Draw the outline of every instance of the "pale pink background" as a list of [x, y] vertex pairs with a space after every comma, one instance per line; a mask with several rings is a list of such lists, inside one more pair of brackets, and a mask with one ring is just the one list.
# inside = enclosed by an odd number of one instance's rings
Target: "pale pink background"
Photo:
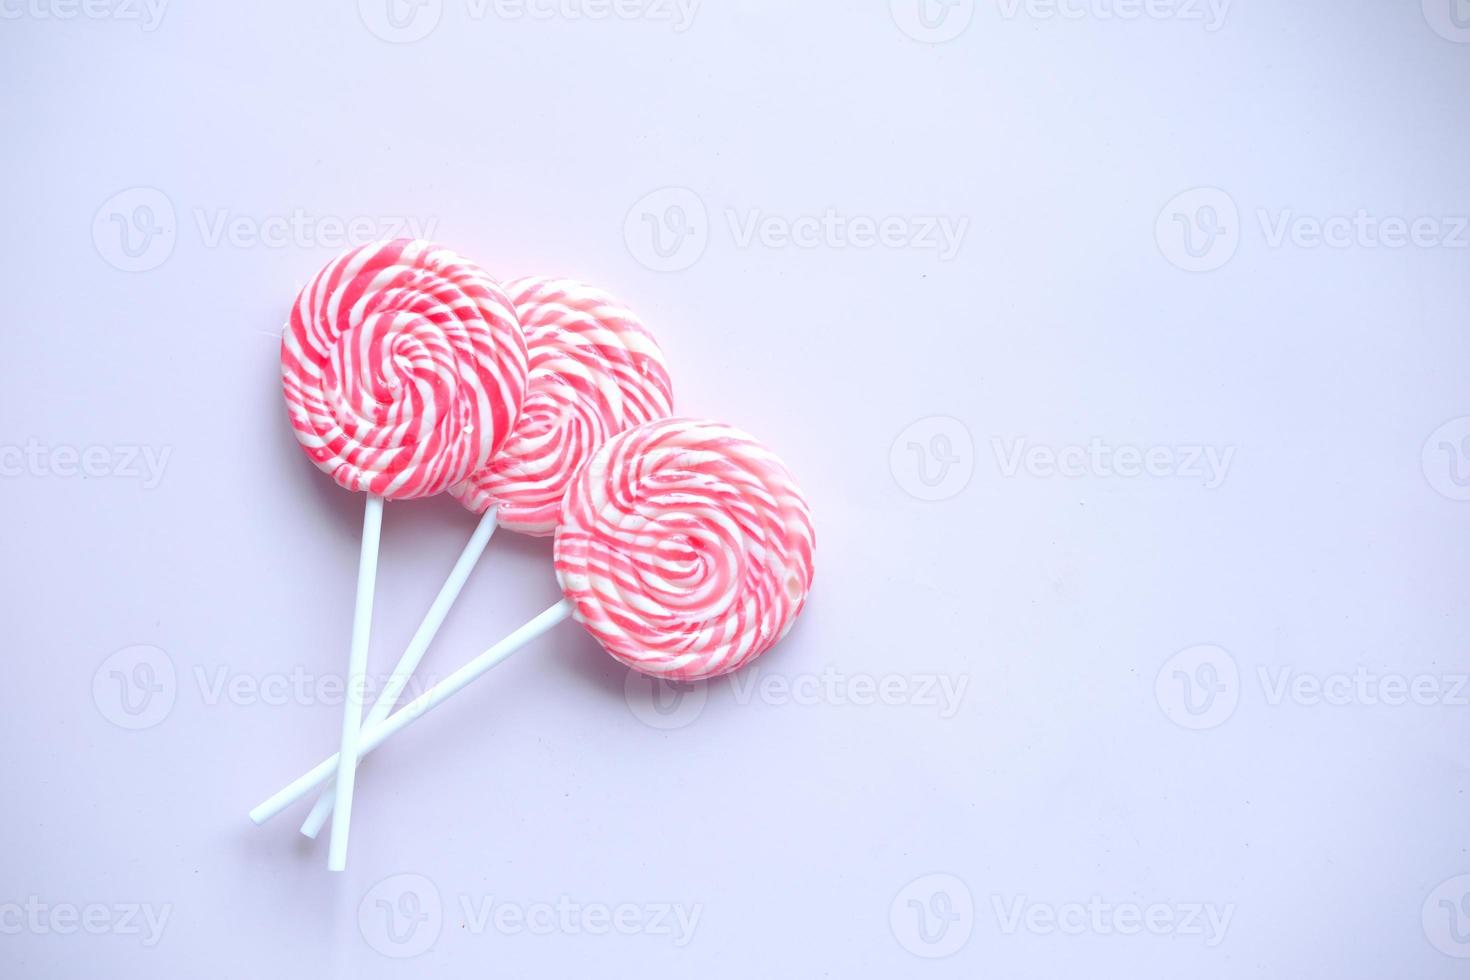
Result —
[[[397, 8], [401, 25], [439, 19], [420, 41], [390, 44], [376, 3], [168, 3], [153, 30], [39, 0], [0, 23], [4, 291], [0, 447], [38, 447], [0, 479], [7, 677], [0, 687], [0, 976], [35, 978], [519, 976], [1461, 977], [1470, 920], [1430, 894], [1470, 869], [1470, 716], [1462, 705], [1270, 704], [1258, 672], [1452, 677], [1466, 671], [1469, 508], [1432, 432], [1470, 413], [1470, 249], [1270, 246], [1255, 213], [1465, 215], [1470, 47], [1411, 0], [1232, 5], [1218, 31], [1182, 19], [1052, 19], [999, 0], [950, 9], [971, 23], [950, 41], [921, 43], [913, 3], [704, 2], [685, 31], [661, 20], [512, 19], [453, 0]], [[315, 220], [411, 216], [500, 275], [559, 272], [607, 286], [642, 312], [670, 356], [681, 411], [735, 422], [771, 443], [804, 483], [819, 525], [818, 579], [804, 619], [757, 675], [790, 684], [823, 672], [906, 685], [910, 703], [866, 705], [824, 694], [805, 704], [716, 684], [687, 726], [652, 728], [625, 698], [625, 674], [573, 626], [564, 626], [397, 741], [361, 772], [349, 871], [334, 877], [294, 832], [302, 809], [255, 829], [245, 810], [333, 746], [340, 709], [311, 694], [268, 705], [249, 686], [340, 671], [346, 649], [361, 503], [309, 466], [288, 434], [276, 379], [278, 330], [296, 288], [335, 251], [292, 231], [274, 244], [211, 234], [222, 217], [248, 231], [297, 209]], [[401, 649], [472, 523], [452, 500], [388, 507], [373, 658], [378, 670]], [[439, 676], [556, 598], [547, 542], [500, 535], [425, 666]], [[1234, 447], [1227, 478], [1005, 475], [992, 442]], [[1209, 903], [1234, 912], [1218, 945], [1197, 937], [1006, 932], [997, 910], [1027, 903]], [[944, 215], [970, 224], [953, 259], [922, 248], [742, 245], [736, 231], [755, 211], [785, 221], [831, 208], [849, 217]], [[557, 902], [700, 906], [693, 938], [477, 930], [460, 904]], [[1238, 664], [1235, 712], [1206, 731], [1176, 725], [1154, 682], [1175, 653], [1216, 644]], [[1176, 194], [1219, 187], [1239, 209], [1237, 253], [1213, 272], [1184, 272], [1155, 222]], [[6, 906], [167, 908], [155, 944], [110, 917], [98, 936], [20, 921]], [[132, 731], [119, 699], [138, 655], [176, 681], [157, 723]], [[426, 880], [443, 905], [411, 960], [377, 920]], [[661, 272], [641, 235], [642, 214], [696, 218], [691, 243]], [[908, 441], [974, 474], [928, 502]], [[157, 486], [116, 471], [126, 446], [170, 453]], [[968, 685], [949, 718], [916, 693], [938, 675]], [[947, 939], [914, 940], [912, 896], [926, 915], [952, 910]], [[69, 476], [66, 448], [107, 450], [102, 476]], [[148, 251], [113, 218], [161, 229]], [[1432, 937], [1453, 912], [1466, 941]]]

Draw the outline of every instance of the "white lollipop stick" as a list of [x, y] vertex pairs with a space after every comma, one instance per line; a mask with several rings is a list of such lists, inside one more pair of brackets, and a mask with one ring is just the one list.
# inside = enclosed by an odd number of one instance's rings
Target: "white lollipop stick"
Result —
[[[563, 598], [499, 642], [476, 657], [414, 700], [380, 722], [364, 730], [357, 747], [359, 755], [366, 755], [388, 738], [510, 656], [522, 647], [571, 615], [573, 606]], [[257, 824], [265, 822], [330, 778], [335, 770], [339, 781], [342, 777], [339, 754], [334, 754], [250, 811], [250, 819]], [[347, 769], [349, 774], [355, 769], [349, 765]]]
[[[366, 498], [351, 643], [346, 680], [340, 755], [341, 760], [356, 760], [358, 752], [369, 642], [382, 517], [383, 496], [370, 493]], [[339, 871], [345, 868], [355, 766], [349, 762], [338, 772], [336, 819], [334, 823], [328, 863], [329, 870]]]
[[[497, 508], [493, 506], [485, 512], [403, 654], [363, 722], [364, 727], [371, 728], [389, 715], [457, 599], [466, 581], [479, 560], [496, 528]], [[301, 828], [303, 834], [313, 839], [317, 836], [334, 808], [333, 784], [329, 782], [324, 788]]]

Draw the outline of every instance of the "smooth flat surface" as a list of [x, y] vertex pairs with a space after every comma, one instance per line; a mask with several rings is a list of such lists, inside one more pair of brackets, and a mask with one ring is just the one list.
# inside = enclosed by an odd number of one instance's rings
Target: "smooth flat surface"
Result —
[[[1288, 4], [780, 3], [549, 6], [367, 3], [114, 6], [30, 0], [0, 8], [4, 323], [0, 378], [6, 682], [0, 686], [0, 975], [31, 978], [519, 976], [838, 977], [1460, 977], [1470, 954], [1466, 529], [1470, 529], [1469, 130], [1470, 10], [1419, 0]], [[244, 813], [335, 745], [362, 504], [310, 467], [288, 433], [277, 378], [278, 331], [296, 290], [342, 241], [424, 231], [505, 276], [552, 271], [603, 284], [641, 311], [668, 351], [681, 412], [729, 420], [768, 440], [805, 484], [819, 527], [816, 591], [793, 636], [744, 675], [659, 699], [566, 624], [404, 734], [361, 770], [347, 873], [295, 833], [306, 803], [259, 829]], [[452, 500], [387, 507], [371, 663], [379, 678], [408, 639], [474, 523]], [[498, 533], [424, 668], [439, 677], [556, 599], [547, 542]]]

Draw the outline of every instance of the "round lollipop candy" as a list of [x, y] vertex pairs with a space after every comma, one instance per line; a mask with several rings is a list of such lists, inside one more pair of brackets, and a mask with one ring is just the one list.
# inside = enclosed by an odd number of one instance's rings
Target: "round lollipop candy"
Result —
[[449, 250], [422, 240], [396, 239], [353, 248], [328, 264], [301, 290], [282, 336], [282, 384], [292, 428], [307, 455], [344, 488], [367, 494], [344, 713], [330, 867], [340, 871], [345, 860], [363, 692], [383, 500], [424, 497], [447, 489], [487, 463], [507, 439], [524, 401], [527, 380], [526, 347], [513, 306], [488, 273]]
[[[722, 423], [687, 419], [651, 421], [608, 440], [570, 484], [556, 532], [555, 563], [564, 598], [408, 704], [363, 732], [362, 752], [372, 749], [562, 620], [573, 616], [618, 660], [639, 671], [679, 681], [716, 677], [750, 662], [786, 635], [805, 602], [813, 577], [814, 535], [808, 507], [784, 463], [749, 435]], [[338, 761], [332, 756], [251, 811], [251, 819], [262, 823], [330, 777]]]
[[763, 653], [786, 634], [803, 605], [811, 584], [814, 537], [807, 506], [782, 461], [750, 436], [724, 424], [676, 419], [642, 426], [621, 436], [590, 461], [566, 496], [555, 542], [555, 571], [573, 614], [615, 659], [640, 672], [678, 681], [697, 681], [733, 671]]
[[[607, 293], [575, 280], [534, 275], [507, 283], [504, 291], [514, 306], [527, 342], [529, 365], [527, 396], [513, 430], [498, 454], [449, 491], [482, 518], [364, 722], [370, 726], [387, 717], [426, 652], [497, 526], [537, 536], [553, 532], [567, 486], [592, 453], [613, 435], [672, 412], [671, 382], [662, 352], [639, 318]], [[304, 835], [315, 837], [333, 810], [334, 794], [326, 787], [300, 828]]]
[[508, 282], [506, 292], [516, 308], [526, 337], [530, 356], [530, 386], [522, 414], [503, 451], [449, 492], [476, 514], [496, 507], [499, 526], [534, 535], [550, 535], [555, 529], [566, 488], [590, 455], [613, 435], [672, 412], [672, 388], [663, 353], [639, 318], [607, 293], [575, 280], [533, 276]]

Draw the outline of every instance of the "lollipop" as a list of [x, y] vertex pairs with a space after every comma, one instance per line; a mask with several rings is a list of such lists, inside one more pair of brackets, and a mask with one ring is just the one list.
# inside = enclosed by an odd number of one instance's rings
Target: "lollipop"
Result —
[[804, 604], [812, 579], [813, 533], [807, 506], [781, 460], [749, 436], [724, 424], [679, 419], [649, 424], [624, 434], [591, 460], [567, 495], [555, 543], [555, 572], [574, 615], [614, 658], [640, 672], [679, 681], [697, 681], [734, 671], [783, 638]]
[[[546, 536], [554, 530], [567, 487], [593, 451], [617, 433], [672, 412], [671, 383], [661, 350], [637, 316], [606, 293], [574, 280], [535, 276], [512, 281], [503, 288], [516, 309], [527, 344], [529, 362], [528, 391], [519, 419], [500, 453], [449, 491], [473, 512], [484, 515], [365, 720], [368, 727], [386, 718], [427, 650], [497, 526], [529, 534]], [[302, 825], [302, 833], [314, 838], [332, 812], [334, 795], [327, 786]]]
[[486, 463], [506, 440], [521, 409], [526, 387], [526, 347], [513, 307], [489, 274], [451, 251], [425, 241], [402, 239], [373, 243], [350, 250], [327, 265], [301, 290], [282, 337], [282, 385], [294, 434], [311, 460], [344, 488], [367, 493], [342, 733], [330, 867], [340, 871], [345, 861], [363, 693], [383, 500], [419, 498], [443, 491]]
[[537, 276], [515, 280], [505, 286], [525, 332], [530, 357], [530, 385], [521, 417], [503, 451], [450, 492], [476, 514], [498, 507], [498, 523], [507, 529], [547, 536], [554, 532], [567, 486], [592, 453], [616, 433], [672, 413], [672, 387], [661, 350], [638, 317], [607, 294], [577, 281]]
[[[665, 418], [650, 422], [610, 439], [571, 482], [556, 532], [555, 563], [564, 598], [405, 706], [364, 731], [360, 749], [366, 753], [559, 622], [573, 616], [617, 659], [635, 670], [679, 681], [711, 678], [745, 665], [783, 638], [802, 609], [813, 578], [814, 534], [807, 505], [785, 466], [774, 454], [743, 432], [718, 422]], [[255, 823], [264, 822], [330, 776], [339, 761], [334, 755], [251, 811]]]

